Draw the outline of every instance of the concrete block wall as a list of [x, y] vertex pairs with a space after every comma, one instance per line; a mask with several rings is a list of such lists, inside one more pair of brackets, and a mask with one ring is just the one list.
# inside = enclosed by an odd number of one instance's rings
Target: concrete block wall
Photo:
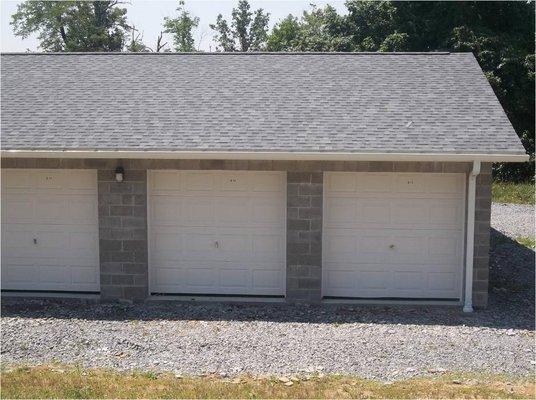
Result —
[[492, 163], [485, 163], [481, 165], [481, 172], [476, 181], [475, 231], [473, 277], [473, 306], [479, 308], [483, 308], [487, 306], [488, 302], [489, 276], [490, 227], [491, 209], [491, 183], [492, 179], [491, 172]]
[[[32, 159], [2, 158], [2, 168], [49, 168], [98, 169], [99, 191], [99, 210], [101, 269], [101, 293], [103, 299], [143, 300], [148, 294], [147, 227], [147, 169], [287, 171], [287, 297], [289, 301], [320, 301], [322, 246], [322, 177], [324, 171], [401, 172], [451, 172], [468, 174], [471, 169], [471, 163], [415, 162], [367, 162], [311, 161], [231, 160], [161, 160], [75, 159]], [[489, 268], [489, 232], [491, 201], [491, 164], [482, 164], [482, 174], [477, 178], [473, 300], [475, 307], [485, 307], [487, 303]], [[120, 165], [125, 168], [125, 182], [117, 183], [113, 174], [115, 168]]]
[[287, 256], [286, 295], [287, 301], [294, 302], [304, 301], [309, 302], [320, 302], [321, 296], [322, 258], [323, 176], [323, 172], [287, 172]]
[[147, 170], [127, 170], [124, 175], [124, 182], [116, 182], [114, 169], [98, 169], [98, 211], [99, 218], [101, 299], [106, 300], [122, 299], [132, 301], [144, 300], [148, 296], [147, 217]]

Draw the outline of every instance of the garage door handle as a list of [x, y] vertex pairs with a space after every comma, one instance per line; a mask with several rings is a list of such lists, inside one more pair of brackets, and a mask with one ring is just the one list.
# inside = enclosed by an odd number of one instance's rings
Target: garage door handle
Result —
[[390, 249], [394, 249], [395, 247], [394, 243], [393, 245], [392, 243], [389, 247]]
[[216, 248], [219, 248], [219, 242], [217, 241], [215, 241], [214, 244]]
[[36, 244], [37, 244], [37, 239], [35, 238], [33, 238], [33, 243]]

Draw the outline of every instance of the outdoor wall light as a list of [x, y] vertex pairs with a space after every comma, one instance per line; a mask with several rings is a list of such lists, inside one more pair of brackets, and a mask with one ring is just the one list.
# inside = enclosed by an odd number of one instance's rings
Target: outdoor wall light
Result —
[[124, 168], [120, 166], [116, 168], [115, 173], [115, 178], [117, 182], [122, 182], [124, 178]]

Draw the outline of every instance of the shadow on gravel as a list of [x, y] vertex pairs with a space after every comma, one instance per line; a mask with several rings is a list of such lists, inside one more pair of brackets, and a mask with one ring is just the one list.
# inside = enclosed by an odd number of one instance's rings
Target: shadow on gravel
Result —
[[191, 303], [177, 302], [150, 302], [143, 304], [100, 304], [61, 300], [25, 300], [18, 298], [2, 299], [2, 317], [39, 318], [72, 318], [92, 320], [141, 321], [159, 320], [250, 321], [265, 321], [289, 323], [340, 324], [348, 323], [438, 325], [460, 325], [508, 329], [521, 329], [534, 330], [535, 322], [534, 251], [517, 243], [492, 228], [489, 305], [487, 309], [468, 314], [462, 313], [460, 307], [401, 306], [396, 307], [378, 306], [351, 306], [321, 305], [315, 306], [275, 304], [266, 305]]

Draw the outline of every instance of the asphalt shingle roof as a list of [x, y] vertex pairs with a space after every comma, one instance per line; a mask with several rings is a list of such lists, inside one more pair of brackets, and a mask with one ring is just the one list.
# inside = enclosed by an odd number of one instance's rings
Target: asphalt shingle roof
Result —
[[3, 150], [134, 150], [187, 151], [358, 152], [524, 154], [523, 147], [473, 55], [469, 53], [356, 53], [158, 54], [20, 54], [4, 53], [1, 57], [1, 143]]

